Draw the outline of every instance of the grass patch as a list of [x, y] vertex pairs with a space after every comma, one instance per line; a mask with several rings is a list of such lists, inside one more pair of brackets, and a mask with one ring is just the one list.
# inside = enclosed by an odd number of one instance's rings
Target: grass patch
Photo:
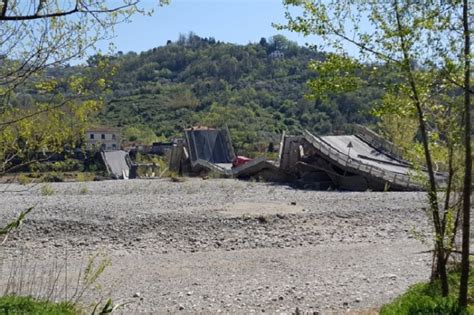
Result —
[[396, 299], [391, 303], [383, 306], [380, 311], [380, 315], [463, 315], [474, 314], [474, 277], [473, 264], [471, 261], [471, 271], [469, 281], [469, 306], [467, 310], [460, 310], [457, 302], [459, 290], [460, 271], [456, 269], [450, 271], [449, 275], [450, 295], [447, 297], [442, 297], [440, 284], [436, 281], [432, 283], [422, 283], [416, 284], [409, 288], [408, 291]]
[[48, 184], [43, 184], [41, 188], [41, 194], [44, 196], [49, 196], [53, 195], [55, 191], [54, 190], [52, 186]]
[[79, 194], [84, 195], [88, 193], [88, 189], [87, 186], [85, 186], [85, 185], [81, 187], [79, 191]]
[[[4, 295], [0, 297], [0, 314], [70, 315], [86, 315], [86, 314], [97, 315], [110, 314], [127, 303], [118, 304], [114, 304], [110, 298], [106, 301], [101, 300], [85, 306], [83, 298], [87, 295], [102, 296], [100, 292], [101, 288], [98, 279], [103, 273], [106, 268], [111, 264], [109, 258], [100, 252], [89, 256], [87, 263], [77, 276], [76, 287], [73, 287], [73, 294], [67, 295], [67, 290], [65, 293], [65, 286], [61, 279], [65, 270], [67, 270], [67, 265], [61, 266], [56, 264], [52, 264], [49, 270], [38, 271], [35, 266], [31, 266], [27, 259], [22, 258], [11, 266]], [[61, 300], [63, 296], [67, 296], [66, 300]]]
[[71, 304], [66, 302], [54, 303], [49, 301], [41, 300], [37, 300], [31, 297], [26, 297], [10, 295], [0, 297], [0, 314], [29, 314], [54, 315], [70, 315], [83, 314]]
[[26, 175], [24, 174], [20, 174], [17, 179], [18, 179], [18, 183], [21, 185], [26, 185], [32, 182], [32, 179]]
[[77, 172], [75, 175], [75, 181], [80, 182], [93, 181], [96, 175], [95, 173], [89, 172]]
[[37, 172], [33, 173], [21, 173], [16, 176], [16, 181], [21, 185], [25, 185], [36, 182], [39, 183], [65, 182], [81, 182], [94, 181], [99, 173], [87, 172], [80, 172], [76, 171], [72, 172], [60, 172], [52, 171], [50, 172], [45, 172], [41, 173]]

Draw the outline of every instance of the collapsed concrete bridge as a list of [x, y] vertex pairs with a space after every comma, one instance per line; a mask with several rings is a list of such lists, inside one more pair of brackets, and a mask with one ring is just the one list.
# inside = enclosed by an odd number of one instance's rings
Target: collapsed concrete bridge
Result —
[[228, 129], [200, 128], [191, 128], [184, 131], [185, 140], [178, 142], [173, 148], [171, 152], [169, 164], [169, 169], [178, 173], [190, 175], [212, 172], [224, 177], [235, 177], [239, 178], [248, 177], [265, 172], [278, 174], [279, 170], [277, 166], [263, 157], [251, 160], [244, 164], [237, 166], [233, 164], [237, 157], [234, 152], [230, 136]]
[[129, 179], [132, 167], [132, 163], [128, 153], [122, 150], [114, 150], [110, 151], [101, 151], [101, 156], [104, 164], [106, 168], [108, 174], [114, 179]]
[[[401, 191], [422, 190], [423, 186], [417, 178], [426, 175], [424, 171], [415, 171], [412, 165], [403, 159], [398, 149], [392, 144], [365, 127], [357, 126], [355, 135], [329, 136], [318, 136], [306, 131], [300, 136], [283, 135], [280, 147], [279, 159], [275, 162], [269, 161], [264, 158], [258, 158], [238, 166], [232, 164], [236, 158], [231, 141], [229, 131], [225, 129], [195, 128], [185, 130], [185, 140], [174, 147], [171, 154], [170, 163], [170, 170], [185, 174], [199, 174], [209, 172], [213, 172], [225, 177], [247, 178], [254, 176], [262, 177], [267, 180], [291, 182], [316, 189], [335, 189], [359, 191], [369, 190], [382, 191], [386, 190]], [[441, 184], [446, 177], [441, 174], [437, 174], [437, 179]]]

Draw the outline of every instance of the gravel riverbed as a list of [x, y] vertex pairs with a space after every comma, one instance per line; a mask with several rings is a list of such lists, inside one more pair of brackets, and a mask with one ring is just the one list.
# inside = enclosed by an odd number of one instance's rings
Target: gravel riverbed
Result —
[[[391, 300], [413, 283], [429, 279], [431, 256], [419, 238], [429, 237], [430, 229], [425, 209], [425, 194], [418, 192], [347, 192], [298, 190], [287, 186], [223, 179], [188, 178], [183, 182], [172, 182], [167, 179], [45, 184], [33, 186], [0, 185], [0, 222], [5, 223], [20, 211], [34, 207], [21, 228], [4, 243], [1, 286], [7, 286], [9, 276], [18, 265], [33, 266], [36, 273], [46, 273], [49, 267], [63, 264], [68, 267], [69, 281], [81, 270], [88, 255], [99, 252], [107, 255], [112, 263], [99, 279], [103, 289], [101, 294], [126, 303], [122, 310], [124, 314], [195, 313], [236, 313], [245, 314], [253, 312], [292, 313], [297, 307], [304, 312], [335, 313], [375, 308]], [[86, 292], [83, 304], [96, 300], [98, 295]]]

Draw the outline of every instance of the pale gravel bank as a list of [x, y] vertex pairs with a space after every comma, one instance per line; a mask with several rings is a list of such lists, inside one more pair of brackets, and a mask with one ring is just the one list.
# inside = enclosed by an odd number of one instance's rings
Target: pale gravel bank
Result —
[[425, 252], [429, 248], [417, 238], [429, 235], [430, 230], [424, 207], [425, 195], [419, 192], [403, 193], [313, 191], [297, 190], [287, 186], [219, 179], [204, 180], [196, 178], [174, 183], [166, 179], [50, 184], [54, 194], [43, 197], [41, 185], [29, 187], [14, 185], [0, 187], [0, 221], [5, 222], [19, 211], [35, 206], [20, 231], [5, 244], [2, 284], [8, 274], [10, 266], [23, 255], [40, 270], [68, 254], [68, 270], [71, 274], [80, 269], [87, 254], [99, 251], [106, 252], [113, 262], [102, 277], [103, 294], [129, 302], [123, 309], [124, 314], [177, 312], [188, 313], [247, 313], [251, 312], [290, 313], [297, 307], [304, 311], [327, 313], [343, 313], [347, 310], [367, 309], [381, 305], [404, 291], [411, 284], [429, 278], [430, 255]]

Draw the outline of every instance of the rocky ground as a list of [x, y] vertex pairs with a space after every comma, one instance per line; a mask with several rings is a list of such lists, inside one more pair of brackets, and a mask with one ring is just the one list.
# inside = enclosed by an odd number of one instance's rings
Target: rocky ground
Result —
[[[1, 286], [10, 286], [10, 291], [33, 290], [32, 286], [13, 284], [21, 276], [9, 277], [24, 268], [36, 282], [48, 282], [54, 268], [61, 275], [55, 296], [62, 299], [66, 291], [69, 298], [77, 286], [77, 273], [84, 268], [88, 255], [99, 252], [107, 255], [112, 263], [99, 278], [103, 296], [112, 296], [114, 300], [128, 303], [122, 309], [125, 314], [177, 312], [190, 313], [205, 313], [294, 312], [296, 308], [306, 312], [334, 313], [375, 308], [397, 296], [411, 284], [429, 278], [430, 255], [424, 251], [430, 249], [420, 241], [430, 232], [425, 208], [424, 193], [307, 191], [293, 189], [288, 186], [220, 179], [187, 179], [183, 182], [172, 182], [167, 179], [45, 184], [32, 186], [0, 185], [0, 202], [1, 221], [6, 222], [22, 210], [34, 207], [21, 229], [4, 244]], [[86, 291], [82, 303], [98, 300], [99, 295]]]

